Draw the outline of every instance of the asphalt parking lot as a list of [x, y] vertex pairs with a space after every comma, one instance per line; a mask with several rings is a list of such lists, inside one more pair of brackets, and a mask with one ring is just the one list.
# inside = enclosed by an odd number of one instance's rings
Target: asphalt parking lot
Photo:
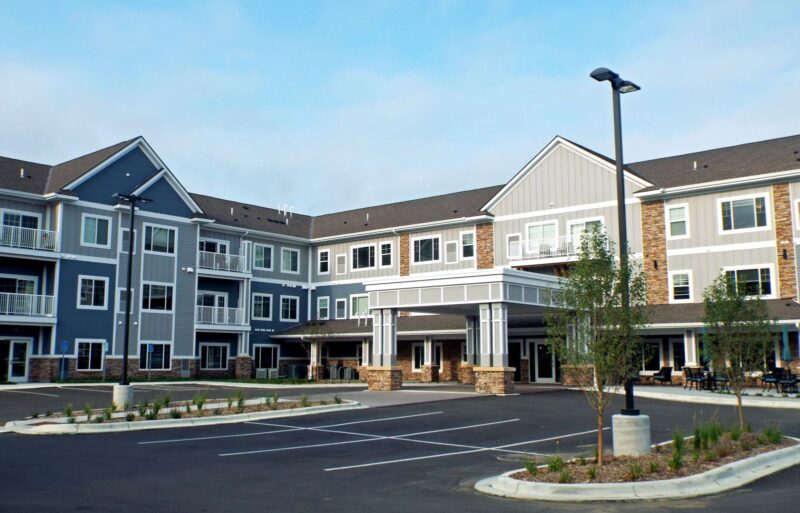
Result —
[[[433, 511], [720, 511], [729, 512], [762, 510], [765, 504], [783, 511], [796, 511], [796, 485], [800, 470], [794, 469], [722, 496], [680, 501], [593, 505], [532, 503], [482, 496], [471, 489], [477, 479], [521, 466], [530, 454], [589, 455], [594, 443], [594, 418], [582, 395], [559, 388], [511, 397], [474, 396], [461, 400], [415, 403], [264, 422], [115, 434], [43, 437], [0, 434], [0, 451], [9, 463], [0, 467], [0, 511], [170, 511], [378, 511], [382, 512]], [[667, 439], [676, 427], [688, 432], [694, 420], [708, 418], [716, 412], [727, 423], [736, 419], [734, 409], [641, 399], [639, 406], [652, 417], [654, 441]], [[750, 409], [748, 418], [756, 429], [770, 422], [777, 422], [786, 434], [800, 436], [800, 416], [793, 410]]]

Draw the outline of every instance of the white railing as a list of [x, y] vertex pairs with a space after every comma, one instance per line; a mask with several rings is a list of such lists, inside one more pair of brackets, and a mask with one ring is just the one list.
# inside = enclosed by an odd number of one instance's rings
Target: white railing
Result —
[[198, 265], [200, 268], [234, 272], [250, 272], [247, 260], [245, 256], [216, 253], [203, 251], [199, 251], [199, 261]]
[[32, 316], [33, 317], [53, 317], [54, 313], [54, 296], [26, 294], [8, 293], [0, 293], [0, 315]]
[[218, 325], [241, 326], [246, 325], [245, 310], [241, 308], [231, 308], [204, 306], [196, 306], [196, 324]]
[[564, 236], [536, 239], [528, 239], [520, 241], [514, 241], [509, 244], [509, 260], [530, 260], [554, 258], [563, 258], [575, 256], [579, 253], [581, 244], [581, 235], [568, 235]]
[[58, 234], [54, 231], [4, 225], [0, 225], [0, 246], [50, 251], [56, 251], [58, 248]]

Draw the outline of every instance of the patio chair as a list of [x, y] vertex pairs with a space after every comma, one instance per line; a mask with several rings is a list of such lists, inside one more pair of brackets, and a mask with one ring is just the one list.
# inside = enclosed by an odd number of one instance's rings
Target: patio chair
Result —
[[684, 389], [688, 387], [691, 390], [694, 386], [698, 390], [702, 389], [705, 379], [703, 375], [702, 370], [698, 368], [697, 369], [689, 367], [683, 367], [684, 379]]
[[721, 389], [729, 391], [729, 379], [726, 375], [719, 373], [713, 373], [713, 381], [715, 389]]
[[671, 376], [673, 368], [671, 367], [662, 367], [658, 372], [652, 376], [653, 380], [662, 383], [660, 384], [668, 383], [673, 386], [672, 376]]
[[784, 369], [783, 376], [779, 379], [778, 384], [782, 393], [786, 393], [790, 392], [794, 393], [798, 393], [798, 378], [792, 374], [791, 369]]
[[783, 376], [783, 368], [777, 368], [769, 373], [763, 375], [762, 380], [762, 392], [770, 390], [774, 386], [777, 392], [779, 386], [779, 382]]

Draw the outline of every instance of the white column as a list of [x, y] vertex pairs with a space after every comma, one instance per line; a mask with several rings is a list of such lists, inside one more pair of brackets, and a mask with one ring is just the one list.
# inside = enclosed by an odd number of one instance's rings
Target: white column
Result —
[[383, 323], [382, 329], [383, 333], [383, 360], [381, 365], [386, 366], [397, 366], [397, 310], [393, 309], [385, 309], [382, 311]]
[[686, 364], [688, 366], [694, 366], [699, 365], [699, 361], [697, 357], [698, 353], [698, 350], [696, 342], [696, 332], [690, 329], [684, 331], [684, 349]]
[[468, 316], [466, 319], [466, 345], [467, 363], [473, 364], [477, 361], [475, 357], [476, 351], [477, 331], [477, 324], [475, 316]]
[[371, 346], [369, 337], [362, 339], [362, 348], [361, 352], [362, 356], [362, 365], [367, 366], [371, 365]]
[[508, 346], [507, 323], [507, 305], [504, 303], [494, 303], [492, 306], [492, 327], [493, 333], [492, 340], [493, 344], [492, 353], [492, 365], [496, 367], [508, 367]]
[[484, 367], [492, 366], [492, 339], [493, 335], [492, 322], [492, 308], [490, 304], [479, 304], [480, 316], [480, 327], [479, 334], [480, 342], [478, 364]]
[[370, 359], [370, 366], [381, 366], [383, 358], [383, 321], [382, 310], [378, 309], [373, 309], [371, 312], [373, 319], [372, 355]]
[[433, 365], [433, 338], [427, 335], [424, 339], [424, 365]]

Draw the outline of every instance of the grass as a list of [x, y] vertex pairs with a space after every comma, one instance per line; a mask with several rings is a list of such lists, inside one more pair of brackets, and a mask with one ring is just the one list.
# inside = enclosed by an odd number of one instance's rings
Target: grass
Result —
[[550, 458], [547, 463], [548, 470], [551, 472], [561, 472], [564, 467], [564, 463], [563, 459], [559, 456], [555, 456]]
[[525, 462], [525, 468], [528, 473], [532, 475], [537, 475], [538, 473], [538, 467], [534, 461], [533, 460], [529, 460]]
[[299, 400], [301, 406], [304, 407], [309, 407], [311, 404], [311, 402], [308, 394], [304, 393], [300, 395]]
[[636, 481], [642, 478], [643, 473], [643, 469], [641, 465], [638, 461], [634, 461], [629, 464], [627, 471], [627, 478], [631, 481]]

